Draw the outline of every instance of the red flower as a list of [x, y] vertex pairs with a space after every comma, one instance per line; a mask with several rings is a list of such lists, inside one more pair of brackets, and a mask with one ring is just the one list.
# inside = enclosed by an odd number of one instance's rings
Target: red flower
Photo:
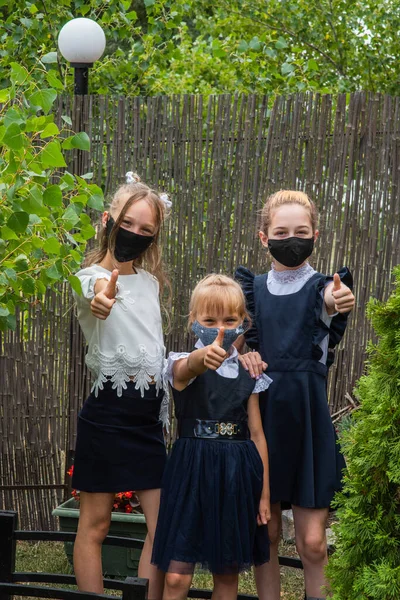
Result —
[[[112, 511], [124, 512], [127, 513], [137, 512], [141, 512], [140, 504], [138, 500], [134, 491], [127, 491], [123, 492], [115, 493], [114, 502], [112, 506]], [[79, 503], [80, 499], [79, 491], [73, 489], [71, 492], [72, 497]], [[73, 473], [74, 467], [73, 465], [68, 469], [67, 474], [71, 477]]]

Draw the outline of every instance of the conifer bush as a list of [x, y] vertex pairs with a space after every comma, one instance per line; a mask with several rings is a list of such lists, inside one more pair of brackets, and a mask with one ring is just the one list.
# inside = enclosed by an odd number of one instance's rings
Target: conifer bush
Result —
[[385, 304], [371, 300], [368, 306], [368, 314], [379, 340], [376, 345], [370, 344], [368, 349], [369, 357], [366, 374], [359, 381], [355, 390], [361, 407], [354, 412], [350, 428], [343, 433], [342, 446], [347, 460], [347, 470], [344, 480], [344, 489], [336, 498], [338, 523], [335, 527], [337, 539], [335, 552], [331, 558], [327, 570], [333, 600], [400, 600], [400, 266], [394, 270], [396, 281], [395, 291]]

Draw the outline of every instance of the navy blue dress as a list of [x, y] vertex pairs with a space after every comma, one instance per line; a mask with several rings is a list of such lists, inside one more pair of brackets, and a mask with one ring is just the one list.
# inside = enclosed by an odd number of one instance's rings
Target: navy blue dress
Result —
[[[333, 318], [330, 328], [320, 319], [324, 300], [321, 294], [326, 284], [331, 278], [316, 272], [299, 291], [286, 295], [274, 295], [269, 292], [267, 284], [267, 274], [256, 276], [244, 267], [239, 267], [235, 278], [241, 283], [253, 322], [252, 327], [246, 334], [247, 345], [259, 351], [264, 361], [268, 363], [267, 373], [274, 380], [268, 390], [260, 395], [260, 405], [269, 452], [271, 503], [281, 502], [283, 507], [294, 505], [310, 508], [329, 508], [335, 492], [341, 489], [342, 472], [345, 464], [331, 419], [328, 406], [326, 381], [328, 366], [320, 361], [322, 354], [320, 343], [328, 334], [330, 349], [339, 341], [346, 327], [347, 315], [340, 314]], [[352, 287], [352, 279], [348, 269], [342, 269], [339, 274], [346, 285]]]
[[[167, 463], [163, 479], [160, 509], [153, 551], [152, 563], [165, 572], [187, 574], [192, 573], [196, 564], [216, 574], [238, 573], [254, 564], [262, 564], [269, 560], [269, 543], [267, 526], [257, 526], [257, 517], [263, 484], [263, 463], [255, 445], [250, 439], [219, 439], [181, 436], [175, 443]], [[207, 371], [198, 377], [182, 391], [173, 390], [176, 416], [178, 420], [178, 433], [184, 433], [186, 424], [194, 419], [243, 423], [247, 427], [247, 401], [254, 388], [254, 382], [243, 368], [239, 366], [239, 376], [235, 379], [226, 378], [213, 371]]]

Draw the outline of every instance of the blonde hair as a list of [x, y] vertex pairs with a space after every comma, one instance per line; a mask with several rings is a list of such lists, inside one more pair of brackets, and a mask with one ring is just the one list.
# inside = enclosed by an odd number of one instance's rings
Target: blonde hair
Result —
[[303, 206], [309, 213], [313, 231], [314, 233], [318, 226], [318, 210], [314, 202], [310, 199], [306, 193], [296, 190], [281, 190], [268, 197], [261, 211], [261, 218], [260, 229], [267, 235], [269, 226], [271, 225], [272, 215], [273, 210], [285, 204], [297, 204]]
[[130, 182], [120, 185], [117, 189], [112, 199], [109, 207], [109, 211], [112, 216], [119, 207], [123, 198], [129, 195], [122, 208], [109, 235], [106, 228], [102, 228], [98, 241], [98, 247], [88, 253], [83, 266], [88, 266], [102, 261], [106, 255], [108, 249], [114, 257], [115, 242], [118, 229], [123, 220], [128, 209], [134, 204], [141, 200], [145, 200], [151, 208], [155, 216], [155, 221], [156, 229], [153, 242], [145, 252], [138, 258], [133, 261], [134, 266], [140, 267], [144, 264], [147, 270], [151, 273], [158, 279], [161, 292], [166, 285], [170, 290], [170, 285], [162, 261], [162, 253], [159, 242], [164, 220], [166, 216], [166, 204], [160, 197], [159, 193], [141, 181], [140, 177], [136, 174], [132, 174]]
[[189, 322], [189, 327], [196, 319], [196, 315], [200, 312], [210, 314], [220, 313], [226, 310], [233, 313], [237, 312], [241, 318], [250, 321], [250, 316], [246, 308], [245, 298], [241, 287], [237, 282], [230, 277], [222, 274], [210, 274], [205, 277], [197, 284], [192, 293], [189, 307], [190, 311]]

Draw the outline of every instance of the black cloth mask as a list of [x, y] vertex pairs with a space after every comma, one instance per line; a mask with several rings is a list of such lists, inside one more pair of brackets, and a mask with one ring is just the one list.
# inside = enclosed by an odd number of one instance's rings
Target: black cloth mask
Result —
[[268, 239], [268, 247], [271, 254], [278, 262], [287, 267], [293, 267], [300, 266], [312, 253], [314, 245], [314, 238], [302, 238], [293, 236], [283, 239]]
[[[155, 239], [155, 236], [140, 235], [120, 227], [119, 227], [116, 236], [114, 253], [115, 257], [118, 262], [126, 262], [131, 261], [143, 254]], [[107, 235], [110, 236], [111, 231], [115, 224], [114, 220], [110, 214], [106, 227]]]

